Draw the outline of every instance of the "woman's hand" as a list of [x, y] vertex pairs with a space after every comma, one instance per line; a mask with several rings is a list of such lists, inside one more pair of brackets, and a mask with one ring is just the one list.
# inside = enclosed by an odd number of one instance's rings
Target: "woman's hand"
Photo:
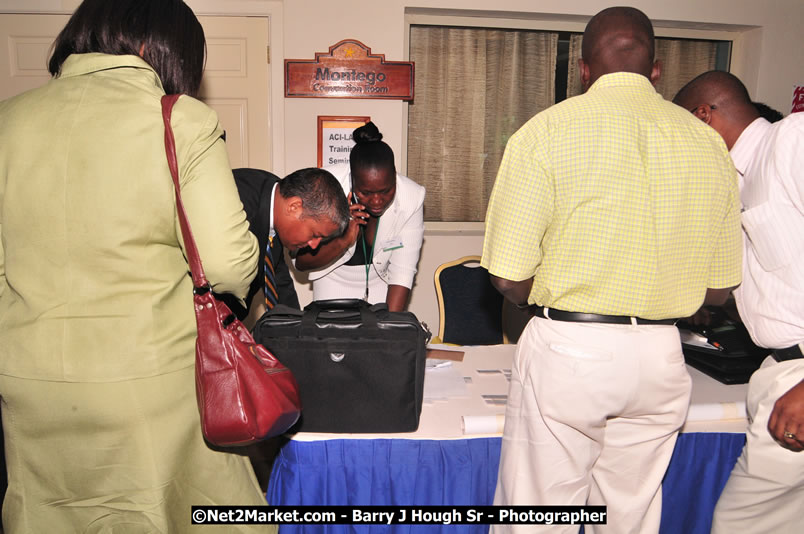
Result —
[[360, 227], [366, 225], [368, 220], [369, 215], [364, 206], [358, 202], [356, 197], [353, 192], [349, 192], [349, 199], [350, 221], [343, 237], [346, 243], [347, 248], [356, 242], [359, 232]]

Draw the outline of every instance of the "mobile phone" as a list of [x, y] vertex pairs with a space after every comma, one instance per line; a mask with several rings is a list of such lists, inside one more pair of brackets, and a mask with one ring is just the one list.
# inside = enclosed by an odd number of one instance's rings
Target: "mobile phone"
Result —
[[[351, 190], [349, 196], [349, 204], [352, 205], [357, 204], [356, 195], [353, 190]], [[367, 218], [362, 216], [358, 216], [358, 218], [362, 219], [364, 221], [368, 220], [367, 219]]]

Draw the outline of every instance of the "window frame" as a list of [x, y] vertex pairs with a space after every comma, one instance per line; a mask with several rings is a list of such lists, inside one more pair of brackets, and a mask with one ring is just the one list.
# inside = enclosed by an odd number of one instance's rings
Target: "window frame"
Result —
[[[403, 50], [405, 62], [410, 60], [410, 25], [454, 26], [583, 33], [590, 16], [538, 13], [510, 12], [431, 8], [405, 8]], [[653, 20], [655, 37], [726, 41], [731, 41], [729, 71], [743, 79], [756, 79], [758, 74], [759, 48], [754, 44], [758, 37], [758, 27], [752, 26], [720, 24], [704, 24], [696, 22]], [[484, 231], [484, 222], [459, 222], [425, 221], [425, 235], [482, 235]], [[406, 110], [402, 118], [402, 138], [401, 149], [404, 156], [400, 158], [400, 173], [407, 175], [409, 116]], [[755, 74], [751, 78], [745, 74]]]

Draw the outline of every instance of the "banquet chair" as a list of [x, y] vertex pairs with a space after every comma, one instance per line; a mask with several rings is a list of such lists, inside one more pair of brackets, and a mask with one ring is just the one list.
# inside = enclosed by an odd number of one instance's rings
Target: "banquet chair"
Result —
[[438, 337], [441, 343], [460, 345], [486, 345], [499, 344], [507, 342], [503, 326], [503, 296], [492, 286], [488, 271], [479, 265], [480, 256], [467, 256], [442, 264], [435, 270], [434, 279], [439, 309], [439, 324]]

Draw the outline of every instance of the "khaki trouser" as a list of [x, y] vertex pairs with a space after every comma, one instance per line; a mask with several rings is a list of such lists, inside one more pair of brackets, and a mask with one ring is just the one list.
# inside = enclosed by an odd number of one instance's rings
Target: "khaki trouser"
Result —
[[[523, 333], [516, 351], [507, 406], [495, 505], [607, 505], [607, 525], [585, 525], [586, 533], [658, 533], [661, 511], [661, 482], [670, 460], [678, 432], [685, 419], [691, 391], [691, 380], [685, 366], [677, 329], [673, 326], [641, 326], [562, 322], [533, 317]], [[577, 533], [580, 526], [494, 525], [491, 532], [536, 532]]]
[[798, 532], [804, 529], [802, 521], [802, 508], [804, 504], [804, 452], [794, 452], [784, 448], [773, 440], [767, 429], [770, 414], [777, 399], [791, 388], [804, 379], [804, 359], [798, 359], [777, 363], [770, 355], [752, 376], [749, 383], [746, 406], [750, 423], [746, 435], [746, 444], [731, 474], [716, 506], [713, 521], [713, 534], [757, 534], [791, 532]]

